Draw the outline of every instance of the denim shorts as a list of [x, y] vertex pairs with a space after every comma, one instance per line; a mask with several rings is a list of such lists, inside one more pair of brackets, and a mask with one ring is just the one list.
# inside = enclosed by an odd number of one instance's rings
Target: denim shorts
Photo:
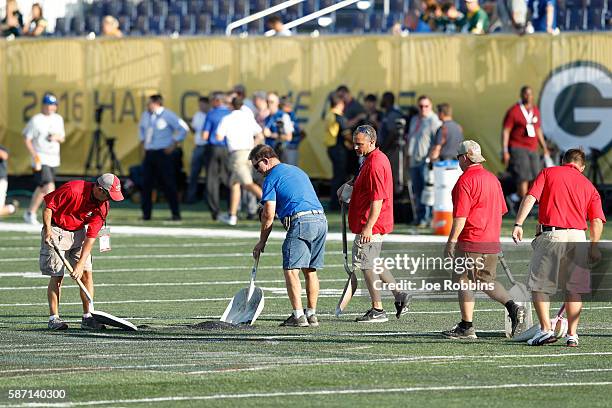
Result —
[[292, 221], [287, 233], [282, 247], [283, 261], [283, 270], [304, 268], [321, 269], [324, 263], [325, 244], [328, 227], [327, 220], [324, 214], [309, 214], [298, 218]]

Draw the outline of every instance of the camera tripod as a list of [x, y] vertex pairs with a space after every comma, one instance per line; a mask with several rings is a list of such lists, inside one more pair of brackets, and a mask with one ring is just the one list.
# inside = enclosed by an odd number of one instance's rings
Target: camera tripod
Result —
[[[91, 168], [94, 167], [97, 171], [97, 175], [102, 174], [102, 170], [107, 162], [109, 162], [110, 172], [121, 175], [123, 173], [121, 165], [116, 155], [114, 148], [116, 138], [107, 137], [101, 129], [101, 123], [103, 107], [96, 108], [95, 114], [96, 128], [93, 133], [93, 139], [87, 157], [85, 165], [84, 175], [88, 176]], [[106, 151], [102, 151], [104, 147], [102, 142], [103, 140], [106, 146]]]

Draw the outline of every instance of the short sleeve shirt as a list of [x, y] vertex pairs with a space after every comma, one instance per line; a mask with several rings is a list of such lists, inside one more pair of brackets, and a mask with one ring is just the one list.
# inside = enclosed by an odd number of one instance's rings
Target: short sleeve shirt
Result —
[[27, 139], [31, 141], [35, 151], [38, 154], [41, 164], [51, 167], [60, 167], [60, 143], [56, 141], [49, 141], [49, 135], [56, 135], [65, 136], [64, 122], [62, 117], [56, 113], [46, 115], [42, 113], [38, 113], [30, 119], [23, 131], [23, 136]]
[[601, 196], [590, 181], [572, 163], [543, 169], [537, 177], [528, 193], [539, 201], [539, 209], [538, 220], [541, 225], [583, 230], [587, 230], [586, 219], [591, 221], [599, 217], [605, 224], [606, 220], [602, 207]]
[[502, 221], [502, 216], [507, 212], [507, 208], [500, 182], [494, 175], [478, 164], [470, 166], [459, 178], [452, 191], [453, 211], [453, 218], [466, 218], [465, 226], [458, 239], [461, 248], [465, 251], [481, 253], [497, 253], [501, 250], [499, 244]]
[[298, 167], [288, 164], [280, 163], [272, 168], [265, 178], [262, 190], [262, 203], [270, 201], [276, 202], [276, 213], [280, 219], [293, 215], [299, 212], [314, 210], [324, 210], [317, 196], [310, 180], [306, 173]]
[[[0, 179], [4, 179], [7, 178], [8, 174], [8, 170], [7, 161], [5, 160], [0, 159]], [[5, 147], [0, 145], [0, 150], [5, 152], [9, 152], [8, 151]]]
[[106, 219], [109, 208], [109, 202], [100, 202], [95, 199], [92, 192], [95, 183], [77, 180], [66, 183], [56, 190], [46, 195], [44, 199], [47, 208], [53, 210], [52, 220], [54, 224], [63, 229], [70, 231], [76, 231], [82, 229], [87, 225], [88, 227], [86, 235], [89, 238], [96, 238]]
[[[523, 148], [532, 151], [538, 151], [538, 139], [536, 136], [530, 137], [527, 132], [527, 119], [521, 109], [521, 104], [517, 103], [508, 110], [505, 116], [502, 128], [510, 130], [509, 147], [514, 147]], [[531, 114], [531, 121], [536, 131], [541, 127], [541, 118], [539, 110], [536, 105], [530, 110], [525, 109], [529, 117]]]
[[356, 234], [360, 234], [365, 226], [370, 214], [370, 208], [372, 201], [383, 200], [382, 205], [381, 212], [372, 230], [372, 234], [387, 234], [392, 232], [394, 223], [393, 216], [393, 182], [390, 163], [386, 155], [377, 148], [366, 156], [365, 160], [354, 183], [349, 209], [348, 218], [350, 230]]

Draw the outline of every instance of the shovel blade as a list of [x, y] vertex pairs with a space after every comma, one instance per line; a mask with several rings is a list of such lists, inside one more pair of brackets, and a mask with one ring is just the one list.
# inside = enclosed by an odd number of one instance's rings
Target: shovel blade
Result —
[[[533, 324], [532, 310], [532, 306], [530, 301], [531, 297], [525, 285], [521, 283], [516, 283], [508, 292], [510, 296], [517, 304], [525, 307], [526, 314], [525, 315], [524, 328], [531, 328]], [[505, 312], [505, 325], [506, 337], [511, 338], [511, 332], [512, 330], [510, 321], [507, 310]], [[521, 331], [514, 334], [514, 339], [521, 335]], [[532, 334], [529, 338], [534, 336]]]
[[101, 311], [91, 311], [92, 317], [98, 322], [105, 325], [110, 326], [117, 327], [127, 331], [136, 331], [138, 330], [136, 326], [130, 322], [126, 320]]
[[234, 324], [247, 324], [252, 325], [260, 314], [264, 306], [264, 294], [262, 288], [254, 287], [253, 292], [249, 298], [249, 288], [245, 288], [236, 293], [228, 305], [220, 320], [227, 323]]
[[345, 309], [352, 298], [356, 291], [358, 286], [358, 282], [355, 273], [351, 273], [348, 279], [345, 284], [343, 291], [336, 308], [335, 313], [336, 317], [339, 317]]

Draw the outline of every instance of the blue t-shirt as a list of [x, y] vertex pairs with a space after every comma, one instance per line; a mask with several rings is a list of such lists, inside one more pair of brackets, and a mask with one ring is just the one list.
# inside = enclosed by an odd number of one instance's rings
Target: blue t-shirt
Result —
[[296, 166], [281, 163], [275, 166], [266, 177], [263, 185], [262, 202], [272, 201], [276, 201], [276, 212], [279, 218], [290, 216], [302, 211], [319, 210], [324, 210], [306, 173]]
[[533, 26], [535, 32], [546, 32], [546, 23], [547, 15], [546, 10], [549, 5], [553, 6], [554, 10], [553, 15], [553, 22], [552, 27], [553, 29], [557, 27], [556, 16], [556, 0], [528, 0], [528, 8], [531, 13], [531, 22]]
[[216, 138], [217, 129], [220, 123], [223, 118], [232, 112], [225, 106], [220, 106], [209, 111], [204, 124], [203, 131], [208, 131], [209, 133], [208, 143], [211, 145], [218, 145], [225, 146], [227, 145], [225, 137], [222, 141], [218, 141]]

